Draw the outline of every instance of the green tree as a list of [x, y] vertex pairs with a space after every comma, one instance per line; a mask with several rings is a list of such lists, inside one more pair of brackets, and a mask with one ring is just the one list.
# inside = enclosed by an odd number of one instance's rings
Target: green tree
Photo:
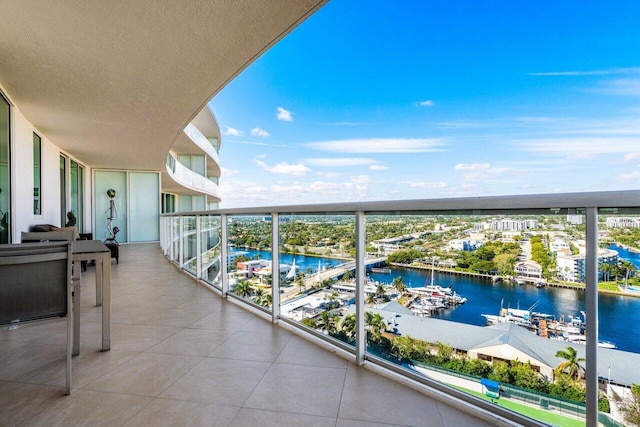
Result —
[[244, 297], [246, 297], [252, 294], [253, 290], [252, 286], [251, 286], [250, 282], [246, 281], [240, 281], [240, 282], [236, 284], [233, 288], [233, 292], [238, 295]]
[[619, 262], [619, 268], [624, 278], [624, 286], [627, 287], [629, 279], [631, 276], [636, 270], [635, 266], [629, 261], [624, 260]]
[[345, 316], [342, 320], [341, 325], [341, 329], [344, 333], [347, 339], [351, 341], [355, 340], [356, 334], [356, 318], [355, 314]]
[[567, 373], [570, 378], [575, 378], [579, 379], [581, 377], [582, 369], [583, 369], [579, 362], [583, 362], [587, 359], [577, 357], [577, 352], [574, 348], [570, 346], [566, 346], [566, 350], [560, 350], [556, 352], [555, 356], [566, 359], [558, 365], [555, 369], [556, 374], [561, 373]]
[[401, 276], [397, 276], [399, 277], [394, 278], [392, 282], [392, 286], [399, 292], [402, 294], [406, 293], [407, 288]]
[[366, 303], [370, 305], [374, 305], [376, 302], [376, 295], [372, 293], [368, 293], [366, 297]]
[[640, 385], [636, 384], [633, 384], [631, 390], [632, 394], [631, 398], [625, 400], [621, 402], [620, 407], [624, 415], [625, 420], [631, 425], [640, 425]]
[[381, 333], [385, 330], [385, 326], [383, 317], [378, 313], [373, 313], [369, 311], [365, 311], [365, 325], [367, 325], [369, 330], [371, 340], [375, 342], [379, 342], [381, 337]]

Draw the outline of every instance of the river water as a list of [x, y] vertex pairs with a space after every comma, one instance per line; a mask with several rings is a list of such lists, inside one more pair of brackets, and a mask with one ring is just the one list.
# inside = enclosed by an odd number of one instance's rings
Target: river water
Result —
[[[434, 283], [445, 287], [449, 286], [459, 294], [468, 298], [468, 302], [458, 307], [441, 311], [436, 317], [447, 320], [476, 325], [485, 325], [485, 319], [480, 314], [498, 314], [501, 303], [506, 307], [526, 309], [538, 302], [534, 311], [565, 317], [579, 315], [585, 308], [585, 296], [583, 291], [548, 287], [539, 289], [531, 285], [519, 285], [498, 282], [494, 285], [491, 280], [486, 279], [435, 272]], [[599, 294], [599, 339], [612, 342], [621, 350], [640, 353], [640, 325], [640, 305], [640, 298], [616, 296]], [[405, 284], [410, 287], [424, 286], [430, 282], [431, 271], [402, 268], [392, 268], [392, 274], [376, 273], [369, 273], [370, 279], [389, 284], [396, 277], [401, 276]], [[319, 261], [322, 268], [330, 268], [344, 261], [298, 255], [281, 254], [281, 263], [291, 264], [294, 258], [297, 266], [303, 271], [309, 268], [316, 273]], [[640, 268], [640, 255], [629, 252], [617, 247], [611, 247], [619, 252], [621, 258], [628, 259]], [[271, 252], [248, 250], [250, 259], [255, 256], [266, 259], [271, 259]]]

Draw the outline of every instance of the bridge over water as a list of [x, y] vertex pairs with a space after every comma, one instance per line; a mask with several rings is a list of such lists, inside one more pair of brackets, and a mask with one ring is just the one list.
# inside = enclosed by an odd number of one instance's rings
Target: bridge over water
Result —
[[[305, 288], [320, 283], [328, 279], [333, 279], [344, 275], [347, 271], [351, 271], [355, 270], [355, 261], [340, 264], [330, 269], [322, 271], [318, 274], [308, 276], [304, 278], [304, 284]], [[365, 266], [367, 267], [383, 266], [388, 257], [379, 257], [373, 258], [365, 259]]]

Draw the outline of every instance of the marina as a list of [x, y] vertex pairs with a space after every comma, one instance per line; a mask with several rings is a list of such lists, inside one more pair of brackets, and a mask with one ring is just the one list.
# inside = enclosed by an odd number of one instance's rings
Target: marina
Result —
[[[474, 325], [482, 326], [486, 324], [486, 318], [481, 314], [498, 314], [502, 300], [505, 308], [526, 309], [537, 302], [536, 312], [552, 314], [556, 319], [578, 316], [585, 306], [583, 291], [574, 288], [522, 286], [512, 283], [499, 281], [494, 283], [491, 278], [468, 275], [449, 274], [440, 272], [435, 268], [434, 283], [443, 288], [449, 288], [453, 291], [468, 298], [467, 302], [445, 310], [439, 309], [430, 313], [431, 317]], [[619, 350], [640, 353], [640, 333], [629, 326], [640, 324], [640, 299], [615, 295], [599, 294], [599, 340], [614, 343]], [[367, 275], [370, 280], [390, 285], [394, 278], [401, 277], [408, 288], [420, 288], [430, 282], [431, 268], [415, 269], [391, 266], [391, 273], [377, 273], [372, 271]], [[301, 272], [310, 271], [314, 275], [318, 269], [332, 268], [344, 263], [344, 260], [289, 254], [281, 254], [281, 263], [292, 264], [294, 259]], [[257, 257], [271, 260], [271, 251], [244, 250], [249, 258]]]

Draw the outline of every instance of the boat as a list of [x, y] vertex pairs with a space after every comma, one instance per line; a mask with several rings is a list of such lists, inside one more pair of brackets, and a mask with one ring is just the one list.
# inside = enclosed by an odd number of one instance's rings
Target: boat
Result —
[[[569, 334], [564, 336], [564, 340], [571, 343], [576, 344], [586, 345], [586, 336], [582, 334]], [[618, 347], [614, 343], [607, 341], [599, 341], [596, 345], [600, 348], [616, 349]]]
[[538, 281], [535, 286], [537, 287], [535, 288], [544, 288], [546, 285], [546, 283], [542, 281]]
[[537, 330], [537, 324], [539, 319], [543, 319], [547, 320], [553, 318], [553, 315], [537, 312], [532, 311], [538, 306], [539, 302], [535, 303], [525, 310], [521, 309], [503, 308], [503, 301], [502, 299], [499, 315], [481, 314], [485, 318], [488, 325], [503, 323], [512, 323], [533, 330]]
[[295, 258], [294, 258], [291, 266], [286, 276], [286, 279], [289, 280], [293, 280], [295, 277], [297, 268], [295, 262]]
[[372, 267], [371, 270], [372, 272], [376, 273], [391, 274], [391, 270], [392, 269], [388, 268]]

